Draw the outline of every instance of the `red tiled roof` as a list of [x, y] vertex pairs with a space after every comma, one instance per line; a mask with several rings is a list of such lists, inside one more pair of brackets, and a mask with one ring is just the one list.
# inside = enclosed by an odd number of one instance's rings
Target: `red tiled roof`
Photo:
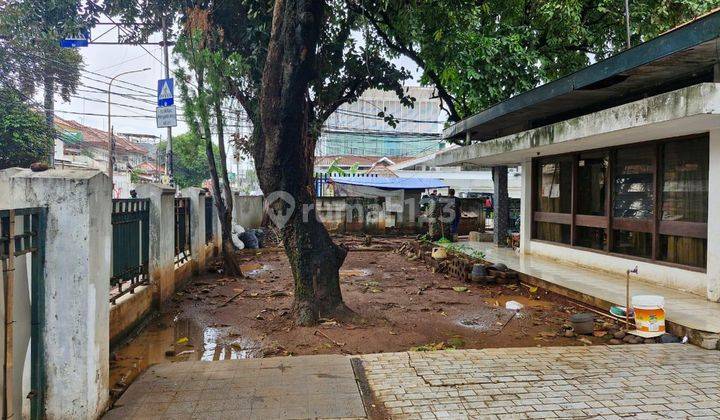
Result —
[[163, 173], [164, 171], [164, 166], [160, 165], [150, 162], [144, 162], [136, 166], [136, 168], [141, 170], [146, 173]]
[[[82, 134], [82, 141], [85, 145], [100, 148], [107, 148], [107, 132], [94, 128], [83, 125], [75, 121], [63, 119], [55, 116], [55, 125], [58, 129], [70, 132], [78, 132]], [[147, 155], [147, 150], [137, 145], [122, 135], [115, 134], [115, 145], [116, 151], [133, 154]]]

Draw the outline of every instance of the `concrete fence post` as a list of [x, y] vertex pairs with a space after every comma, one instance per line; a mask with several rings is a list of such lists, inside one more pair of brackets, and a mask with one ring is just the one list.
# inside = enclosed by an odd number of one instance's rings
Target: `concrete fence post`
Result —
[[149, 217], [149, 271], [151, 283], [155, 289], [156, 299], [161, 306], [167, 303], [175, 291], [175, 271], [174, 267], [175, 247], [175, 221], [174, 196], [175, 190], [171, 187], [159, 184], [139, 184], [136, 189], [139, 198], [150, 198]]
[[43, 275], [44, 290], [42, 302], [32, 302], [44, 308], [39, 332], [44, 350], [41, 359], [45, 378], [44, 401], [45, 412], [43, 417], [52, 418], [95, 419], [102, 414], [108, 401], [109, 363], [109, 282], [111, 274], [111, 250], [112, 232], [111, 221], [112, 203], [111, 199], [112, 185], [108, 177], [98, 170], [50, 170], [42, 172], [14, 168], [0, 172], [0, 208], [9, 209], [32, 207], [46, 207], [45, 256]]
[[206, 261], [205, 242], [205, 193], [203, 189], [195, 187], [191, 187], [181, 190], [182, 196], [190, 199], [190, 242], [192, 258], [192, 270], [195, 275], [204, 269]]

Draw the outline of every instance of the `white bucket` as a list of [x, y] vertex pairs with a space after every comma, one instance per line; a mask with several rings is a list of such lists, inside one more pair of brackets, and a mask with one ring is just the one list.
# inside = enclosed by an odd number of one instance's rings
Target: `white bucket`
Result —
[[664, 297], [655, 295], [639, 295], [632, 297], [631, 303], [634, 310], [635, 323], [637, 330], [649, 333], [661, 333], [665, 332], [665, 324]]

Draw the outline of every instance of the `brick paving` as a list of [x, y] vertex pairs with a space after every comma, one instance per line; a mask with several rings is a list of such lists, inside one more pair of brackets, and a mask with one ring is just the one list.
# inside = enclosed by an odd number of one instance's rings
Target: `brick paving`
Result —
[[371, 416], [397, 419], [476, 418], [720, 418], [720, 352], [682, 344], [516, 348], [373, 354], [353, 357], [363, 372], [353, 371], [350, 358], [336, 355], [287, 357], [263, 359], [168, 363], [153, 366], [135, 381], [107, 415], [105, 419], [223, 419], [366, 418], [366, 412], [361, 395], [369, 387], [374, 401], [365, 400]]
[[716, 418], [720, 417], [720, 352], [682, 344], [570, 347], [517, 348], [376, 354], [361, 356], [362, 364], [376, 403], [383, 406], [390, 417], [399, 419], [470, 418], [623, 418]]
[[133, 383], [104, 418], [109, 419], [250, 419], [365, 418], [366, 415], [349, 357], [334, 355], [285, 357], [262, 359], [184, 362], [158, 364], [148, 369]]

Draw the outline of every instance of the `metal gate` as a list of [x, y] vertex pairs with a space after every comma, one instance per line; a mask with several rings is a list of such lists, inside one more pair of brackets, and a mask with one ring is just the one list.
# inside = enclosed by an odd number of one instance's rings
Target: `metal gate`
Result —
[[2, 361], [3, 373], [0, 379], [2, 386], [2, 419], [42, 418], [44, 410], [44, 370], [41, 332], [44, 325], [44, 259], [46, 210], [42, 208], [25, 208], [10, 210], [0, 210], [0, 261], [2, 268], [2, 282], [0, 282], [0, 315], [4, 322], [0, 323], [0, 334], [4, 335], [3, 350], [0, 354]]
[[119, 297], [127, 293], [134, 293], [135, 287], [149, 283], [148, 267], [149, 255], [149, 213], [150, 199], [113, 199], [113, 205], [111, 218], [113, 239], [112, 252], [112, 276], [110, 280], [110, 300], [113, 305]]
[[190, 237], [190, 202], [189, 198], [175, 198], [175, 264], [180, 265], [189, 260], [191, 254]]
[[214, 216], [213, 207], [213, 198], [206, 195], [205, 200], [205, 243], [210, 243], [213, 239], [213, 214]]

